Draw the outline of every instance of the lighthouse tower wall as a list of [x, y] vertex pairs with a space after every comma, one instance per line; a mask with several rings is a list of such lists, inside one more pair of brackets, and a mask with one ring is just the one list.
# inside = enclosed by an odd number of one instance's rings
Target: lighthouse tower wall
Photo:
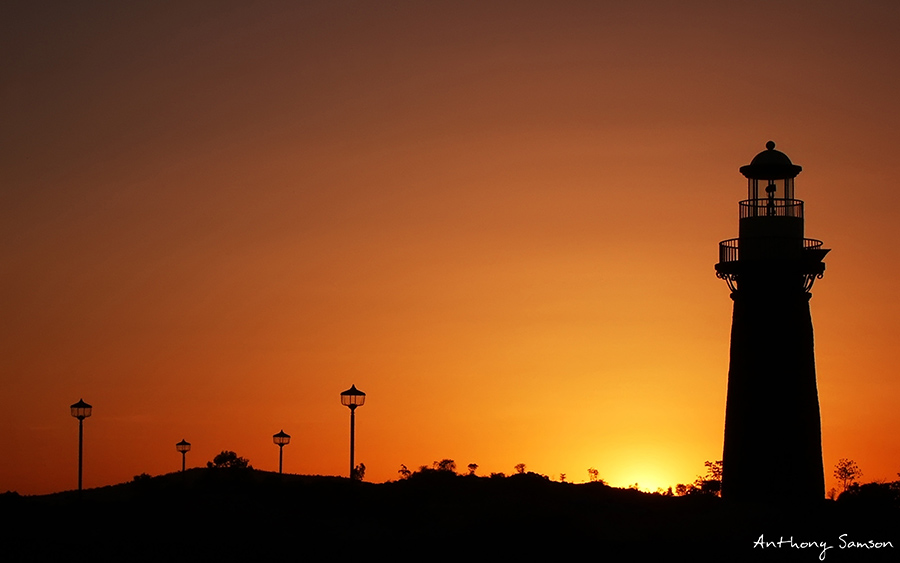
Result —
[[749, 501], [769, 498], [783, 500], [821, 500], [824, 496], [824, 475], [821, 444], [821, 426], [815, 368], [813, 334], [808, 294], [795, 290], [792, 295], [778, 295], [775, 291], [753, 292], [741, 289], [735, 292], [731, 338], [723, 460], [723, 498]]

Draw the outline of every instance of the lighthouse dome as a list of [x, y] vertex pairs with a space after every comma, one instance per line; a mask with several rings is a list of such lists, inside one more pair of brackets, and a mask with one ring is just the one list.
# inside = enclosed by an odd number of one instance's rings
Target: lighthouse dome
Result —
[[766, 143], [766, 149], [755, 156], [749, 165], [744, 166], [740, 168], [740, 172], [746, 177], [751, 179], [770, 180], [793, 178], [797, 176], [803, 168], [798, 165], [794, 165], [788, 156], [782, 152], [775, 149], [775, 144], [772, 140]]

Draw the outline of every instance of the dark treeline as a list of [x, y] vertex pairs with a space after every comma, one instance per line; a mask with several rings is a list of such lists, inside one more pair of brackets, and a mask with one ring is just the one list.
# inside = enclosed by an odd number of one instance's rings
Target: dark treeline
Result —
[[[900, 553], [900, 508], [897, 496], [860, 488], [838, 500], [805, 507], [730, 505], [714, 495], [666, 496], [610, 487], [600, 482], [579, 484], [557, 482], [530, 472], [490, 477], [459, 475], [450, 471], [417, 471], [398, 481], [375, 484], [334, 477], [286, 475], [249, 469], [211, 467], [156, 477], [138, 476], [133, 482], [114, 486], [40, 496], [0, 495], [0, 513], [7, 523], [1, 556], [4, 561], [263, 561], [361, 560], [386, 555], [397, 561], [467, 559], [589, 561], [645, 560], [738, 561], [818, 561], [819, 547], [753, 547], [761, 535], [766, 541], [827, 542], [826, 561], [894, 561]], [[896, 547], [841, 549], [841, 534], [845, 541], [890, 541]]]

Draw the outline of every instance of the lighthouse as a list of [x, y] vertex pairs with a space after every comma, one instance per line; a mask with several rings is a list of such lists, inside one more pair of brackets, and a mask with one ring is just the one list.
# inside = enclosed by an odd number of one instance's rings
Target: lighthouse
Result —
[[821, 439], [821, 426], [815, 367], [813, 330], [809, 304], [814, 281], [823, 277], [826, 253], [822, 241], [804, 237], [804, 201], [795, 198], [794, 181], [801, 170], [769, 140], [765, 149], [739, 170], [748, 180], [747, 199], [739, 202], [739, 237], [719, 242], [719, 262], [715, 265], [717, 276], [727, 282], [733, 302], [733, 309], [724, 437], [722, 495], [725, 500], [741, 501], [810, 502], [824, 499], [824, 476]]

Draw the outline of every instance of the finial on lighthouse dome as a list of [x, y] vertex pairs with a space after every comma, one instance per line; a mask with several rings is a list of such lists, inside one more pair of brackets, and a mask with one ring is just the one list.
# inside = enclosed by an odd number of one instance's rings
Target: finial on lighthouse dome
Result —
[[782, 152], [775, 149], [775, 142], [770, 140], [766, 144], [766, 150], [759, 153], [753, 158], [750, 164], [740, 168], [740, 172], [746, 177], [751, 179], [768, 180], [772, 180], [792, 178], [796, 177], [803, 168], [798, 165], [794, 165], [788, 156]]

